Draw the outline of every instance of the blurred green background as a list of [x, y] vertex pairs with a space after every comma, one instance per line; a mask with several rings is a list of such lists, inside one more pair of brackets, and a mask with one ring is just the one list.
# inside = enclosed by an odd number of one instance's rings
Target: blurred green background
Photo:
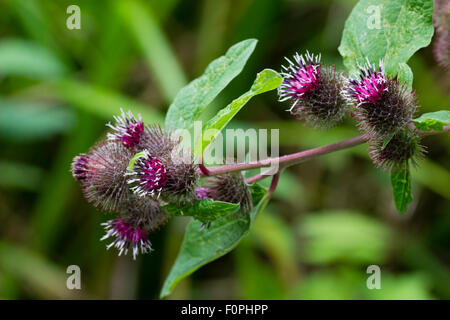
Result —
[[[257, 73], [264, 68], [280, 69], [284, 56], [307, 50], [322, 54], [323, 61], [343, 67], [337, 50], [345, 20], [356, 2], [352, 0], [229, 0], [99, 1], [6, 0], [0, 2], [0, 299], [47, 298], [156, 299], [163, 281], [176, 257], [187, 220], [176, 218], [158, 232], [150, 236], [155, 251], [134, 261], [129, 257], [117, 257], [115, 251], [105, 251], [105, 244], [99, 241], [104, 231], [99, 224], [111, 217], [92, 208], [85, 200], [69, 171], [72, 158], [87, 149], [105, 134], [105, 125], [122, 107], [142, 114], [147, 122], [161, 122], [169, 104], [182, 86], [199, 75], [211, 60], [223, 54], [230, 45], [247, 38], [258, 38], [259, 43], [242, 74], [220, 95], [209, 109], [211, 114], [248, 89]], [[423, 142], [428, 148], [428, 157], [413, 174], [414, 201], [405, 215], [395, 211], [388, 176], [375, 169], [367, 156], [367, 146], [361, 146], [291, 168], [283, 174], [272, 201], [257, 219], [248, 237], [230, 254], [202, 268], [178, 285], [169, 299], [450, 299], [450, 210], [449, 135], [427, 136]], [[276, 92], [270, 92], [251, 101], [232, 123], [232, 127], [279, 128], [281, 154], [335, 142], [358, 134], [351, 119], [329, 131], [314, 131], [289, 117], [286, 104], [277, 103]], [[422, 106], [420, 113], [449, 108], [449, 78], [436, 64], [430, 47], [418, 52], [409, 63], [414, 73], [414, 87]], [[75, 264], [81, 267], [82, 290], [66, 290], [66, 267]], [[76, 3], [81, 9], [81, 30], [66, 29], [67, 7]], [[366, 269], [371, 263], [381, 267], [381, 290], [368, 290]]]

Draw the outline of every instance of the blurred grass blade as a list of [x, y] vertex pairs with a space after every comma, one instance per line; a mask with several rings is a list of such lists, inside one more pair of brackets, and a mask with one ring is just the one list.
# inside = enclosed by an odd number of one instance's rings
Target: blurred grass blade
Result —
[[52, 83], [55, 87], [57, 95], [61, 100], [69, 103], [70, 105], [88, 113], [95, 115], [107, 120], [111, 120], [113, 116], [120, 113], [120, 108], [131, 111], [136, 115], [141, 114], [144, 121], [151, 123], [162, 123], [163, 119], [162, 114], [148, 106], [113, 91], [100, 87], [87, 84], [74, 80], [64, 79], [66, 80], [57, 81]]
[[38, 191], [43, 177], [43, 171], [41, 168], [25, 164], [14, 162], [4, 161], [0, 161], [0, 187], [4, 189], [17, 189], [29, 191]]
[[327, 211], [329, 212], [316, 213], [305, 216], [303, 220], [299, 223], [300, 234], [304, 240], [303, 257], [304, 261], [314, 264], [324, 264], [342, 261], [358, 264], [365, 263], [382, 263], [387, 256], [389, 245], [392, 237], [391, 230], [374, 218], [356, 212], [346, 211]]
[[74, 291], [68, 290], [66, 286], [67, 274], [61, 269], [43, 257], [27, 249], [21, 248], [2, 241], [0, 244], [0, 270], [5, 271], [9, 274], [18, 279], [22, 286], [30, 289], [41, 298], [48, 299], [72, 299], [78, 296]]
[[413, 179], [432, 190], [436, 193], [450, 200], [450, 190], [449, 185], [450, 177], [450, 173], [447, 169], [428, 159], [425, 159], [420, 162], [418, 170], [411, 170], [411, 175]]
[[131, 0], [129, 1], [116, 1], [118, 13], [123, 19], [124, 23], [129, 29], [143, 53], [149, 66], [155, 77], [156, 82], [158, 83], [166, 100], [170, 101], [174, 99], [177, 93], [187, 82], [183, 71], [177, 60], [176, 56], [173, 52], [150, 7], [144, 5], [140, 0]]
[[51, 79], [60, 77], [67, 73], [66, 67], [62, 64], [57, 56], [51, 51], [43, 47], [32, 41], [13, 39], [5, 39], [0, 42], [0, 75], [5, 76], [22, 76], [37, 79]]
[[253, 39], [249, 39], [238, 43], [233, 46], [227, 51], [225, 55], [220, 57], [209, 64], [202, 76], [192, 81], [178, 93], [174, 101], [169, 108], [166, 118], [166, 127], [174, 129], [179, 129], [184, 128], [189, 129], [205, 109], [214, 99], [242, 70], [251, 54], [256, 46], [257, 40]]
[[56, 107], [52, 107], [42, 103], [35, 102], [7, 100], [0, 98], [0, 136], [16, 141], [31, 141], [46, 138], [59, 133], [64, 133], [70, 131], [73, 126], [75, 118], [72, 111], [64, 108]]

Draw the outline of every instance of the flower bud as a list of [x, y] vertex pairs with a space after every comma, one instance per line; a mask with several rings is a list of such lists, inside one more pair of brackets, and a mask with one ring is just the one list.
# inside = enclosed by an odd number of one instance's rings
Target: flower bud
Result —
[[423, 146], [420, 145], [420, 138], [415, 131], [409, 129], [398, 131], [386, 144], [385, 139], [380, 138], [369, 143], [369, 153], [371, 158], [376, 166], [384, 171], [386, 171], [404, 166], [411, 162], [411, 164], [416, 165], [418, 160], [423, 156], [424, 150]]
[[112, 212], [121, 210], [125, 201], [128, 190], [125, 174], [127, 170], [127, 167], [132, 155], [120, 142], [107, 142], [101, 143], [93, 147], [88, 154], [82, 154], [74, 158], [72, 165], [72, 173], [75, 178], [80, 181], [82, 187], [82, 191], [87, 200], [92, 203], [95, 207], [99, 207], [103, 210]]
[[249, 214], [253, 207], [253, 204], [251, 192], [244, 179], [241, 173], [228, 173], [223, 175], [212, 176], [207, 178], [203, 187], [197, 189], [197, 196], [201, 196], [206, 198], [210, 198], [217, 201], [222, 201], [231, 203], [240, 204], [240, 210], [241, 214]]
[[278, 89], [279, 101], [293, 100], [292, 107], [288, 110], [299, 120], [304, 120], [313, 126], [322, 128], [324, 127], [329, 128], [340, 122], [345, 114], [347, 107], [347, 103], [341, 93], [343, 89], [343, 78], [341, 74], [337, 73], [334, 66], [322, 66], [320, 62], [320, 56], [314, 56], [307, 53], [305, 58], [297, 53], [294, 57], [294, 62], [286, 58], [289, 63], [289, 66], [282, 66], [283, 70], [282, 74], [283, 78], [283, 82]]
[[114, 239], [111, 243], [107, 245], [107, 249], [114, 247], [119, 250], [119, 256], [123, 254], [127, 255], [129, 249], [133, 250], [132, 251], [134, 261], [135, 260], [140, 251], [142, 255], [152, 250], [151, 244], [146, 235], [145, 231], [134, 225], [120, 218], [115, 220], [111, 220], [101, 225], [105, 226], [106, 234], [101, 239], [101, 241], [105, 240], [112, 237]]
[[366, 65], [360, 68], [360, 75], [359, 79], [350, 79], [345, 94], [348, 101], [356, 107], [356, 116], [360, 130], [367, 135], [369, 139], [382, 138], [388, 137], [405, 128], [412, 119], [417, 107], [414, 93], [404, 84], [400, 84], [397, 79], [388, 77], [385, 73], [383, 64], [381, 61], [377, 70], [368, 61]]

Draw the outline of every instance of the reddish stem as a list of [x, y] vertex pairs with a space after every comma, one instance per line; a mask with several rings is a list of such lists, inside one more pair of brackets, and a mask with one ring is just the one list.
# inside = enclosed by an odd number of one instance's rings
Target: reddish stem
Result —
[[[206, 175], [200, 167], [201, 176], [212, 175], [216, 175], [226, 173], [258, 168], [267, 167], [278, 164], [279, 166], [279, 170], [285, 167], [303, 162], [317, 157], [323, 155], [349, 148], [365, 143], [367, 139], [365, 135], [362, 135], [331, 144], [279, 157], [271, 159], [262, 160], [246, 163], [233, 164], [220, 166], [208, 167]], [[426, 135], [434, 134], [442, 132], [450, 131], [450, 126], [446, 125], [443, 129], [443, 131], [419, 131], [419, 134]], [[246, 183], [254, 183], [268, 176], [262, 174], [248, 179]]]

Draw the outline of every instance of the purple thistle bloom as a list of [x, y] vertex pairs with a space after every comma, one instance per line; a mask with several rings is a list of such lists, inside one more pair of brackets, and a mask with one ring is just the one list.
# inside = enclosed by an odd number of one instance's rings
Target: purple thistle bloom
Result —
[[323, 128], [324, 127], [329, 128], [340, 122], [345, 114], [348, 104], [342, 95], [342, 91], [344, 84], [342, 74], [335, 71], [335, 66], [323, 66], [320, 61], [320, 55], [315, 56], [307, 52], [305, 58], [297, 53], [294, 57], [294, 62], [286, 58], [289, 63], [289, 66], [282, 66], [283, 83], [278, 88], [279, 101], [292, 100], [292, 105], [288, 111], [299, 120], [303, 120], [315, 127]]
[[72, 163], [72, 168], [71, 170], [74, 178], [79, 181], [84, 180], [88, 177], [89, 173], [89, 166], [88, 168], [89, 160], [89, 155], [85, 153], [84, 153], [77, 156], [75, 157]]
[[375, 71], [375, 67], [371, 65], [367, 59], [367, 63], [365, 67], [360, 67], [360, 80], [350, 80], [350, 88], [347, 93], [350, 97], [350, 99], [354, 99], [355, 104], [357, 107], [362, 104], [367, 103], [374, 103], [381, 99], [385, 91], [387, 91], [387, 79], [384, 72], [384, 66], [381, 61], [379, 65], [378, 71]]
[[204, 187], [199, 187], [195, 189], [196, 193], [196, 196], [197, 200], [207, 199], [210, 198], [209, 193], [209, 192], [208, 188]]
[[159, 197], [163, 188], [167, 183], [167, 178], [166, 169], [162, 162], [158, 158], [151, 156], [149, 152], [145, 149], [141, 158], [137, 159], [134, 165], [133, 172], [126, 174], [134, 177], [128, 180], [129, 184], [138, 184], [131, 189], [136, 194], [142, 197], [148, 195]]
[[131, 247], [133, 254], [133, 259], [135, 260], [140, 251], [142, 255], [152, 250], [150, 241], [148, 239], [145, 232], [141, 229], [130, 224], [119, 218], [120, 219], [112, 220], [101, 224], [105, 227], [106, 233], [101, 239], [101, 241], [111, 237], [116, 237], [107, 247], [108, 250], [112, 247], [116, 247], [119, 251], [119, 256], [123, 254], [127, 255], [128, 251]]
[[[316, 56], [310, 55], [308, 51], [306, 54], [306, 59], [297, 53], [294, 57], [295, 63], [287, 58], [284, 58], [289, 62], [289, 66], [281, 66], [284, 70], [281, 74], [283, 77], [283, 82], [278, 89], [280, 101], [293, 100], [297, 100], [312, 90], [319, 87], [319, 78], [320, 56]], [[292, 111], [296, 103], [294, 103], [289, 111]]]
[[107, 126], [114, 130], [116, 132], [107, 134], [109, 140], [121, 141], [127, 148], [132, 148], [139, 144], [140, 141], [145, 129], [144, 124], [139, 114], [137, 119], [130, 111], [126, 114], [124, 112], [121, 108], [121, 116], [113, 116], [116, 122], [115, 126], [108, 122]]
[[395, 78], [388, 77], [385, 73], [383, 64], [381, 61], [377, 70], [367, 59], [366, 65], [360, 68], [360, 75], [358, 79], [354, 79], [348, 80], [348, 87], [343, 90], [342, 94], [347, 99], [348, 103], [355, 106], [355, 115], [358, 121], [358, 125], [361, 131], [366, 134], [368, 138], [372, 140], [380, 138], [390, 137], [400, 130], [404, 130], [412, 119], [417, 107], [415, 95], [407, 85], [401, 83]]

